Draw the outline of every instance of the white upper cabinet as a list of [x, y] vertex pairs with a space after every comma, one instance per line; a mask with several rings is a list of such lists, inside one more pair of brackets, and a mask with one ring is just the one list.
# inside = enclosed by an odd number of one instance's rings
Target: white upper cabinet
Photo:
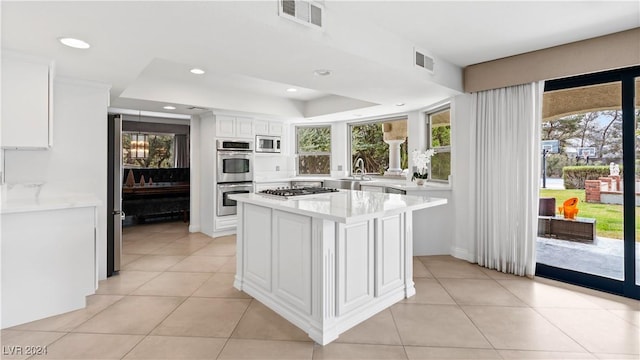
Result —
[[223, 115], [216, 115], [216, 137], [250, 138], [253, 138], [253, 120], [249, 118], [238, 117]]
[[259, 120], [254, 120], [254, 131], [255, 135], [264, 135], [281, 136], [283, 132], [283, 126], [282, 122], [275, 121]]
[[269, 121], [263, 120], [256, 120], [258, 119], [254, 120], [254, 133], [257, 135], [269, 135]]
[[236, 137], [245, 138], [253, 138], [253, 120], [249, 118], [245, 118], [237, 117], [236, 120]]
[[283, 124], [280, 122], [276, 122], [273, 121], [269, 122], [269, 135], [281, 136], [283, 133]]
[[2, 105], [1, 116], [2, 139], [1, 147], [9, 149], [46, 149], [52, 146], [53, 94], [53, 63], [49, 61], [8, 51], [2, 51]]

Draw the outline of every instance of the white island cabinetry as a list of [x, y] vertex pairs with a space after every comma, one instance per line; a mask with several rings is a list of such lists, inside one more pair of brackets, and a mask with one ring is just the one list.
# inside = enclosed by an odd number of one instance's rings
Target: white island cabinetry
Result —
[[237, 266], [234, 286], [252, 296], [309, 334], [312, 339], [323, 345], [335, 340], [340, 334], [397, 302], [415, 294], [412, 272], [412, 211], [445, 204], [445, 199], [427, 198], [356, 191], [341, 192], [296, 200], [273, 199], [256, 194], [231, 195], [238, 203]]

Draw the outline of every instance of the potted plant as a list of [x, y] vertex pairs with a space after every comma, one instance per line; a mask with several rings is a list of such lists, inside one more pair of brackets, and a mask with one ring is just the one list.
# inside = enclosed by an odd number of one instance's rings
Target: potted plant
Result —
[[428, 179], [428, 165], [430, 162], [432, 156], [436, 153], [432, 148], [427, 150], [422, 152], [423, 151], [414, 150], [412, 153], [413, 159], [413, 163], [415, 166], [417, 171], [413, 173], [412, 181], [416, 180], [417, 185], [423, 185], [425, 179]]

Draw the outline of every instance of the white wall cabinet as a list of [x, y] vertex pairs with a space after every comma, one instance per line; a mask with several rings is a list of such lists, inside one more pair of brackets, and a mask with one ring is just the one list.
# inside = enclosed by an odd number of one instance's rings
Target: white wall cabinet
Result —
[[4, 51], [2, 55], [2, 109], [1, 113], [2, 143], [2, 148], [11, 149], [45, 149], [52, 146], [53, 94], [53, 62], [8, 51]]
[[246, 138], [248, 139], [253, 138], [253, 120], [249, 118], [238, 117], [223, 115], [216, 115], [215, 119], [216, 121], [216, 137], [241, 138]]
[[258, 120], [254, 120], [254, 131], [255, 135], [265, 135], [278, 136], [282, 136], [283, 132], [283, 123], [278, 121]]

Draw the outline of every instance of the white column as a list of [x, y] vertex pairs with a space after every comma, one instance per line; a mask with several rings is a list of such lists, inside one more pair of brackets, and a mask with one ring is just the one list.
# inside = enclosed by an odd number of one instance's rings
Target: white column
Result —
[[389, 167], [385, 174], [392, 175], [399, 175], [402, 173], [402, 169], [400, 167], [401, 158], [400, 153], [400, 145], [406, 140], [402, 139], [403, 140], [384, 140], [389, 146]]

